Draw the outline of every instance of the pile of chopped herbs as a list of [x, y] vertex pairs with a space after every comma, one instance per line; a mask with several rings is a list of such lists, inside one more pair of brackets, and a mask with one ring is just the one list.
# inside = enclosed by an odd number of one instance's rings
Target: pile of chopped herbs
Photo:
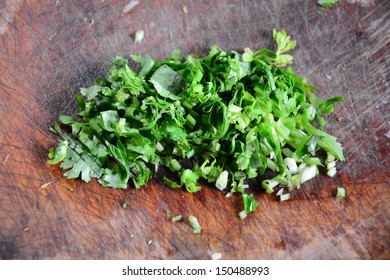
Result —
[[[185, 188], [189, 192], [198, 192], [201, 188], [197, 181], [203, 178], [220, 190], [226, 191], [228, 196], [237, 193], [242, 194], [244, 210], [239, 214], [242, 219], [259, 205], [251, 194], [246, 193], [248, 179], [263, 175], [268, 168], [277, 174], [274, 178], [261, 181], [266, 193], [276, 192], [282, 201], [290, 198], [290, 191], [318, 174], [318, 167], [322, 165], [330, 177], [336, 174], [336, 161], [344, 159], [341, 146], [334, 137], [323, 131], [326, 122], [322, 115], [331, 113], [335, 102], [344, 101], [341, 96], [324, 101], [316, 97], [312, 91], [316, 88], [285, 66], [292, 63], [292, 56], [285, 53], [295, 47], [296, 41], [287, 36], [285, 31], [273, 31], [278, 50], [261, 49], [255, 52], [245, 48], [243, 55], [233, 51], [225, 51], [213, 46], [207, 56], [200, 58], [189, 55], [182, 58], [178, 49], [174, 50], [171, 57], [163, 61], [135, 55], [131, 58], [141, 66], [138, 74], [131, 69], [127, 60], [119, 56], [112, 60], [108, 73], [88, 88], [82, 88], [77, 98], [78, 106], [78, 117], [60, 115], [61, 127], [68, 127], [68, 133], [64, 132], [56, 122], [52, 130], [63, 138], [56, 149], [51, 149], [49, 155], [51, 165], [61, 163], [60, 167], [67, 170], [63, 175], [68, 178], [81, 178], [85, 183], [96, 177], [101, 185], [114, 188], [126, 188], [130, 180], [137, 189], [143, 186], [155, 175], [159, 167], [163, 166], [178, 174], [177, 180], [164, 178], [164, 184], [172, 188]], [[184, 168], [183, 162], [191, 163], [191, 168]], [[319, 157], [319, 153], [326, 154], [326, 159]]]

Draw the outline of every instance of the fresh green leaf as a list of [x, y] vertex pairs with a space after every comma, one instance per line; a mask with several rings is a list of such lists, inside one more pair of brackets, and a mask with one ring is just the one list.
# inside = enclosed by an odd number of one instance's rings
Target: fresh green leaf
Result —
[[56, 149], [51, 148], [49, 154], [50, 161], [49, 159], [48, 162], [50, 164], [56, 164], [62, 161], [66, 158], [68, 146], [68, 141], [66, 140], [62, 140], [64, 141], [61, 141]]
[[242, 196], [244, 204], [244, 211], [248, 214], [254, 211], [255, 211], [258, 206], [258, 204], [255, 199], [253, 195], [254, 194], [249, 194], [249, 195], [245, 193], [242, 193]]
[[345, 197], [345, 189], [342, 187], [338, 187], [337, 190], [336, 200], [339, 201]]
[[317, 3], [322, 6], [326, 8], [330, 8], [330, 7], [338, 2], [338, 0], [317, 0]]
[[167, 186], [174, 189], [180, 188], [183, 186], [178, 184], [178, 183], [171, 180], [166, 177], [163, 178], [163, 183]]
[[165, 98], [170, 98], [168, 99], [177, 100], [181, 97], [177, 95], [183, 90], [184, 82], [180, 75], [179, 75], [167, 65], [163, 65], [155, 71], [153, 75], [151, 76], [150, 81], [158, 93], [158, 94]]

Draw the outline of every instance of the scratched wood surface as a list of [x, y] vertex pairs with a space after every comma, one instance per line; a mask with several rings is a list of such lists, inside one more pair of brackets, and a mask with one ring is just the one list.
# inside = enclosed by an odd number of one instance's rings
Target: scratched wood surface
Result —
[[[390, 188], [389, 160], [390, 114], [389, 110], [390, 52], [390, 0], [344, 0], [330, 9], [320, 8], [313, 0], [301, 1], [143, 1], [126, 13], [122, 12], [128, 1], [27, 1], [1, 0], [0, 8], [0, 259], [209, 259], [213, 253], [221, 253], [223, 259], [390, 259]], [[327, 131], [335, 135], [344, 146], [346, 161], [339, 164], [339, 173], [332, 179], [323, 175], [305, 184], [288, 202], [280, 203], [273, 197], [263, 193], [255, 180], [251, 186], [260, 207], [243, 222], [236, 216], [242, 207], [239, 197], [227, 199], [222, 192], [206, 185], [199, 193], [189, 194], [182, 190], [171, 190], [161, 184], [162, 171], [142, 189], [114, 190], [100, 187], [96, 182], [85, 184], [77, 180], [65, 181], [59, 167], [46, 165], [48, 150], [58, 139], [47, 130], [60, 113], [75, 114], [76, 104], [74, 97], [80, 87], [87, 86], [106, 71], [109, 59], [117, 55], [148, 54], [161, 59], [166, 58], [174, 48], [180, 47], [184, 54], [197, 52], [206, 53], [212, 44], [228, 49], [273, 47], [271, 32], [272, 28], [284, 28], [298, 43], [294, 52], [294, 69], [320, 88], [317, 94], [324, 99], [337, 95], [345, 95], [345, 103], [336, 105], [336, 112], [328, 118]], [[191, 214], [197, 216], [203, 228], [202, 235], [193, 235], [187, 221], [174, 223], [166, 220], [166, 211], [186, 217]], [[342, 186], [346, 189], [347, 197], [339, 203], [335, 203], [335, 189]], [[134, 33], [138, 30], [145, 30], [145, 38], [140, 44], [134, 44]], [[46, 182], [54, 182], [45, 189], [39, 187]], [[122, 208], [123, 200], [129, 201], [126, 209]], [[75, 190], [69, 191], [64, 184]]]

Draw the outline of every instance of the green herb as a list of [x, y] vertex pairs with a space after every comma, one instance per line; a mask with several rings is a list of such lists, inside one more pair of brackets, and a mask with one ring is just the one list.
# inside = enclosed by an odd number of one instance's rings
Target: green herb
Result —
[[182, 216], [181, 215], [177, 215], [177, 216], [172, 217], [172, 222], [176, 222], [182, 220]]
[[196, 217], [192, 215], [191, 214], [188, 218], [189, 221], [193, 229], [193, 233], [196, 234], [200, 233], [202, 228], [201, 227]]
[[[226, 52], [213, 45], [206, 57], [196, 57], [192, 55], [181, 57], [179, 50], [174, 50], [171, 57], [161, 62], [150, 57], [132, 56], [133, 60], [140, 64], [141, 68], [138, 74], [131, 70], [126, 59], [118, 56], [112, 60], [108, 73], [88, 88], [82, 88], [76, 98], [79, 106], [78, 117], [60, 116], [63, 129], [56, 123], [51, 130], [62, 137], [57, 147], [49, 152], [50, 164], [60, 163], [60, 167], [66, 170], [64, 176], [68, 178], [80, 178], [87, 183], [95, 177], [101, 185], [116, 188], [127, 188], [130, 180], [136, 189], [146, 184], [156, 173], [160, 166], [167, 168], [178, 175], [178, 181], [164, 178], [163, 183], [172, 189], [183, 188], [190, 192], [200, 192], [199, 180], [205, 180], [228, 194], [241, 193], [244, 209], [240, 214], [241, 219], [256, 209], [257, 203], [253, 195], [248, 193], [248, 179], [263, 175], [266, 170], [274, 172], [275, 177], [263, 181], [261, 185], [267, 193], [273, 193], [275, 188], [291, 191], [318, 174], [318, 166], [322, 166], [320, 154], [325, 152], [327, 156], [325, 163], [329, 176], [336, 176], [336, 162], [344, 160], [341, 146], [334, 137], [323, 131], [326, 123], [323, 115], [333, 113], [335, 103], [345, 100], [340, 96], [325, 100], [316, 97], [313, 92], [316, 88], [294, 73], [290, 67], [285, 67], [293, 62], [292, 56], [286, 53], [295, 47], [296, 41], [290, 39], [286, 32], [273, 30], [273, 36], [277, 44], [277, 50], [262, 49], [254, 52], [246, 48], [243, 54], [233, 51]], [[279, 195], [282, 201], [290, 198], [289, 193]]]
[[317, 4], [318, 4], [326, 8], [330, 8], [330, 7], [338, 2], [338, 0], [317, 0]]
[[258, 204], [254, 198], [253, 194], [247, 195], [249, 194], [243, 193], [242, 192], [242, 196], [244, 205], [244, 210], [239, 213], [240, 220], [241, 219], [245, 219], [249, 213], [253, 212], [258, 206]]
[[345, 197], [345, 189], [343, 187], [339, 187], [337, 188], [336, 201], [340, 201], [341, 199]]

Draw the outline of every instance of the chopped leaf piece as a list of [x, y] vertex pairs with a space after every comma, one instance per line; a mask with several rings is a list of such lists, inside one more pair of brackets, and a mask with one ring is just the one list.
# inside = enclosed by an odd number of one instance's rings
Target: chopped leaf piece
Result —
[[50, 160], [48, 160], [48, 163], [51, 164], [56, 164], [62, 161], [66, 158], [68, 146], [68, 141], [66, 140], [62, 141], [61, 141], [56, 149], [50, 149], [49, 156]]
[[54, 182], [52, 181], [42, 184], [40, 188], [46, 189], [44, 188], [46, 188], [51, 184]]
[[287, 65], [292, 64], [293, 57], [291, 55], [285, 54], [284, 53], [290, 50], [295, 48], [296, 44], [295, 40], [290, 41], [290, 36], [288, 36], [284, 30], [280, 31], [278, 31], [274, 29], [273, 32], [273, 36], [277, 44], [277, 47], [276, 56], [273, 60], [273, 64], [278, 67], [282, 67]]
[[128, 4], [126, 4], [122, 11], [124, 13], [126, 13], [133, 9], [133, 8], [139, 4], [139, 0], [130, 0]]
[[73, 192], [75, 190], [73, 188], [67, 185], [60, 185], [69, 191]]
[[289, 200], [291, 197], [290, 193], [288, 193], [280, 195], [280, 200], [281, 202], [287, 200]]
[[181, 186], [183, 185], [180, 185], [177, 183], [171, 180], [166, 177], [163, 178], [163, 183], [167, 186], [174, 189], [179, 188], [183, 187]]
[[185, 169], [181, 174], [181, 184], [186, 186], [187, 191], [192, 192], [196, 192], [200, 190], [201, 188], [201, 187], [196, 185], [199, 178], [199, 175], [191, 170], [189, 169]]
[[245, 219], [247, 216], [247, 214], [245, 210], [244, 210], [240, 212], [239, 211], [239, 216], [241, 220]]
[[143, 30], [139, 30], [135, 33], [135, 37], [134, 39], [135, 43], [139, 43], [143, 40], [144, 36], [144, 32]]
[[172, 222], [176, 222], [182, 220], [182, 216], [181, 215], [177, 215], [177, 216], [172, 217]]
[[307, 167], [302, 170], [301, 184], [315, 177], [318, 173], [318, 169], [314, 164], [313, 166]]
[[343, 198], [345, 197], [345, 189], [342, 187], [338, 187], [337, 190], [336, 200], [339, 201]]
[[242, 196], [244, 204], [244, 210], [246, 214], [248, 214], [254, 211], [258, 206], [258, 204], [254, 198], [253, 194], [247, 195], [249, 194], [243, 193], [242, 192]]
[[196, 217], [192, 215], [191, 214], [188, 218], [189, 222], [193, 229], [193, 233], [196, 234], [201, 233], [201, 229], [202, 229]]
[[317, 3], [322, 6], [326, 8], [330, 8], [333, 5], [339, 1], [337, 0], [317, 0]]
[[226, 170], [222, 172], [218, 177], [216, 181], [216, 188], [220, 189], [218, 190], [223, 190], [227, 187], [228, 177], [228, 173]]
[[164, 65], [157, 69], [150, 79], [150, 81], [154, 86], [156, 90], [162, 97], [167, 98], [174, 100], [181, 99], [178, 95], [182, 90], [184, 86], [184, 82], [181, 76], [171, 68], [166, 65]]

